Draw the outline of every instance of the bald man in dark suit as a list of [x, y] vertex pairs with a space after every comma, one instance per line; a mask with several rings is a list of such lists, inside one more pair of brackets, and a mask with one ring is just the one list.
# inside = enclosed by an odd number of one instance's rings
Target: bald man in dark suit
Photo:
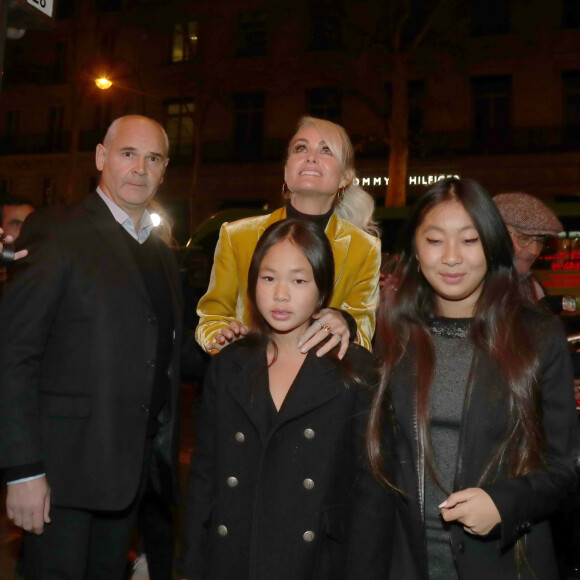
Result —
[[139, 115], [117, 118], [96, 150], [96, 166], [102, 173], [98, 190], [76, 205], [37, 211], [24, 223], [19, 242], [30, 254], [16, 264], [0, 309], [0, 326], [10, 339], [0, 346], [0, 467], [5, 469], [8, 486], [7, 513], [14, 523], [25, 530], [25, 577], [46, 579], [83, 578], [114, 580], [123, 576], [126, 552], [140, 495], [149, 484], [168, 496], [174, 493], [175, 430], [181, 336], [182, 305], [177, 268], [170, 249], [152, 232], [152, 222], [146, 208], [161, 183], [168, 161], [168, 138], [157, 122]]

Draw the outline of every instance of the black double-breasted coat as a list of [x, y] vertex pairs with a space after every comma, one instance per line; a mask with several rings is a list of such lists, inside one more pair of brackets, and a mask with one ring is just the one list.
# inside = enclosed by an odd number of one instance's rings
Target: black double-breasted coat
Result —
[[[504, 437], [508, 424], [509, 404], [507, 390], [502, 384], [502, 374], [487, 356], [476, 350], [472, 367], [472, 379], [467, 387], [461, 423], [458, 457], [453, 491], [480, 486], [491, 496], [501, 516], [501, 523], [487, 536], [477, 536], [467, 533], [459, 524], [451, 524], [449, 532], [449, 540], [459, 580], [558, 580], [550, 523], [546, 520], [557, 508], [575, 482], [574, 462], [579, 455], [577, 424], [572, 388], [571, 360], [559, 322], [555, 317], [526, 309], [525, 314], [538, 339], [540, 371], [541, 407], [538, 411], [546, 438], [545, 463], [527, 475], [515, 478], [507, 477], [507, 460], [497, 462], [489, 476], [480, 484], [480, 479], [489, 460]], [[405, 493], [399, 497], [400, 509], [391, 576], [395, 579], [428, 580], [427, 558], [422, 499], [426, 466], [424, 455], [417, 438], [415, 378], [409, 362], [404, 361], [391, 380], [391, 394], [398, 430], [395, 461], [398, 487]], [[515, 565], [514, 544], [521, 537], [526, 563], [520, 567], [521, 577]]]
[[[184, 545], [180, 568], [183, 576], [189, 579], [268, 580], [375, 578], [371, 570], [381, 568], [390, 555], [392, 512], [388, 492], [368, 476], [362, 460], [362, 432], [367, 414], [368, 394], [356, 386], [345, 387], [343, 372], [332, 358], [308, 354], [275, 421], [269, 426], [259, 399], [268, 395], [268, 374], [265, 345], [249, 345], [246, 340], [230, 345], [212, 360], [204, 388], [204, 397], [196, 415], [198, 449], [194, 455], [187, 498]], [[352, 372], [372, 376], [372, 356], [362, 346], [350, 345], [346, 359]]]
[[[120, 227], [103, 201], [94, 193], [78, 204], [34, 212], [24, 225], [19, 242], [30, 251], [29, 256], [20, 262], [3, 298], [0, 313], [0, 327], [5, 338], [0, 346], [0, 468], [42, 464], [51, 490], [51, 502], [56, 505], [93, 510], [122, 510], [136, 498], [143, 467], [145, 442], [154, 377], [158, 333], [156, 317], [141, 274]], [[152, 233], [172, 297], [175, 330], [173, 355], [170, 366], [171, 386], [155, 444], [169, 466], [175, 453], [175, 424], [179, 374], [178, 370], [181, 340], [181, 301], [178, 271], [170, 249]]]

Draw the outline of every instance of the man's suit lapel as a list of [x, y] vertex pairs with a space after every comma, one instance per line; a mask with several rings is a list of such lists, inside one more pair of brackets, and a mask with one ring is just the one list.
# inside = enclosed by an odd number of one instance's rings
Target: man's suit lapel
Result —
[[335, 285], [341, 274], [346, 264], [346, 258], [351, 240], [351, 236], [344, 233], [344, 228], [336, 213], [333, 213], [330, 218], [326, 228], [325, 232], [332, 245], [334, 261], [335, 263], [335, 277], [334, 275]]
[[[136, 263], [127, 246], [127, 242], [123, 237], [122, 226], [115, 220], [107, 206], [98, 195], [95, 193], [89, 195], [84, 202], [91, 221], [104, 240], [104, 242], [111, 247], [110, 260], [116, 260], [122, 263], [122, 271], [125, 272], [128, 280], [137, 290], [140, 296], [151, 306], [150, 300], [142, 276]], [[103, 264], [103, 268], [107, 268], [107, 264]], [[96, 239], [94, 243], [99, 243]], [[128, 287], [126, 291], [130, 291]]]

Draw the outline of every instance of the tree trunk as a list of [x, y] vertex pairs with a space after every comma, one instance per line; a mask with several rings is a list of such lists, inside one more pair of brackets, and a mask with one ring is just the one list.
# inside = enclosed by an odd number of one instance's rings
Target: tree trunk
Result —
[[408, 127], [409, 107], [407, 76], [404, 62], [400, 54], [395, 54], [392, 87], [392, 102], [390, 123], [389, 183], [386, 191], [385, 206], [404, 206], [406, 202], [407, 166], [409, 151]]
[[385, 206], [406, 206], [406, 189], [407, 173], [408, 147], [391, 146], [389, 161], [389, 183], [387, 187]]

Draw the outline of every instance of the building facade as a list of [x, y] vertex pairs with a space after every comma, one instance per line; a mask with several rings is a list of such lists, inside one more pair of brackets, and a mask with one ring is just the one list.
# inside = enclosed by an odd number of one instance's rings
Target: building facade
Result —
[[[525, 191], [547, 200], [580, 200], [580, 8], [575, 1], [474, 0], [470, 2], [415, 0], [409, 15], [402, 9], [408, 2], [301, 0], [281, 4], [260, 0], [174, 0], [162, 3], [155, 0], [85, 0], [58, 4], [54, 31], [28, 31], [21, 40], [8, 40], [0, 105], [0, 193], [8, 191], [44, 205], [79, 199], [99, 182], [94, 166], [94, 150], [111, 120], [122, 114], [141, 113], [157, 119], [167, 128], [171, 144], [171, 162], [159, 196], [176, 222], [178, 237], [184, 239], [192, 225], [222, 207], [279, 204], [286, 147], [299, 118], [307, 113], [337, 121], [347, 129], [357, 149], [357, 170], [363, 186], [382, 204], [388, 184], [388, 162], [397, 111], [393, 92], [404, 76], [407, 110], [409, 160], [407, 198], [411, 200], [442, 174], [474, 177], [492, 192]], [[108, 90], [98, 90], [93, 80], [104, 75], [114, 83]], [[404, 70], [395, 67], [395, 52], [403, 55]]]

